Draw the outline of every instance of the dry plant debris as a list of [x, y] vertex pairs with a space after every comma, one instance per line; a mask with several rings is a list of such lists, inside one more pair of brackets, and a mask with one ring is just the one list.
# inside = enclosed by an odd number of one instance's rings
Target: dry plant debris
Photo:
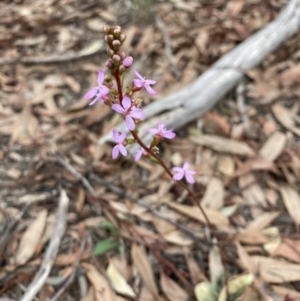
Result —
[[[99, 67], [104, 68], [105, 58], [101, 31], [104, 24], [121, 25], [127, 33], [126, 52], [135, 57], [135, 70], [142, 68], [159, 80], [155, 88], [161, 96], [172, 93], [190, 83], [222, 56], [275, 18], [287, 2], [283, 0], [265, 1], [240, 0], [189, 1], [73, 1], [33, 1], [5, 0], [0, 3], [0, 160], [0, 195], [0, 300], [74, 300], [89, 301], [134, 300], [217, 301], [234, 300], [238, 301], [279, 300], [300, 300], [300, 239], [299, 234], [300, 212], [300, 147], [299, 143], [300, 125], [299, 108], [300, 84], [300, 33], [292, 37], [266, 59], [260, 67], [245, 74], [245, 80], [210, 112], [179, 131], [174, 141], [164, 143], [160, 153], [168, 164], [181, 165], [184, 158], [192, 162], [197, 173], [194, 190], [215, 229], [217, 240], [212, 240], [205, 219], [184, 192], [174, 186], [161, 169], [144, 159], [137, 163], [123, 159], [113, 162], [110, 155], [112, 146], [97, 144], [103, 134], [121, 122], [99, 103], [92, 109], [82, 97], [95, 81]], [[62, 201], [62, 193], [69, 201], [64, 213], [59, 205]], [[66, 226], [57, 227], [61, 216]], [[145, 103], [155, 101], [145, 94]], [[37, 278], [43, 280], [38, 286]]]

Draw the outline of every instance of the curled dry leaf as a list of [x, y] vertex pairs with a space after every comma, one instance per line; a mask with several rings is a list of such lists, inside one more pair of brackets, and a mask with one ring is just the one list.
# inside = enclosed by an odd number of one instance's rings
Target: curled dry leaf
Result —
[[154, 277], [151, 267], [150, 263], [149, 263], [146, 252], [143, 246], [139, 246], [133, 242], [131, 252], [131, 256], [135, 266], [139, 272], [142, 278], [145, 285], [154, 296], [158, 298], [158, 296], [159, 296]]
[[296, 281], [300, 281], [300, 265], [287, 262], [288, 261], [281, 260], [260, 256], [251, 256], [250, 258], [257, 270], [262, 279], [266, 282], [273, 283], [280, 283]]
[[280, 187], [280, 190], [283, 201], [288, 212], [291, 217], [296, 224], [298, 227], [300, 223], [300, 198], [298, 192], [293, 188], [287, 185], [285, 185]]
[[161, 273], [160, 276], [160, 282], [161, 288], [166, 297], [171, 301], [180, 301], [187, 300], [188, 296], [188, 295], [178, 284], [163, 273]]
[[116, 292], [126, 296], [128, 296], [132, 298], [136, 297], [136, 296], [133, 290], [128, 284], [124, 277], [121, 275], [112, 262], [110, 262], [108, 267], [106, 271], [109, 279], [113, 288]]
[[244, 142], [227, 138], [211, 135], [200, 135], [198, 136], [191, 136], [190, 139], [193, 142], [199, 145], [209, 147], [216, 151], [245, 156], [249, 156], [251, 157], [255, 155], [255, 153], [251, 148], [249, 145]]
[[201, 201], [201, 203], [204, 207], [213, 209], [217, 210], [223, 207], [224, 195], [224, 190], [223, 185], [221, 180], [217, 178], [211, 178], [207, 186], [205, 193]]
[[259, 231], [265, 228], [266, 227], [276, 219], [280, 214], [280, 212], [266, 212], [259, 216], [258, 216], [252, 221], [248, 224], [245, 230], [245, 232], [250, 231]]
[[295, 119], [292, 113], [288, 110], [279, 104], [275, 104], [272, 106], [272, 110], [276, 118], [282, 125], [282, 126], [291, 131], [297, 135], [300, 136], [300, 128], [297, 128], [294, 124], [294, 119]]
[[20, 242], [18, 250], [16, 256], [16, 263], [20, 265], [25, 264], [33, 255], [34, 254], [37, 247], [41, 241], [47, 219], [47, 210], [42, 210], [37, 216], [35, 219], [29, 226], [23, 235]]
[[263, 145], [259, 151], [260, 156], [268, 160], [273, 161], [277, 159], [284, 149], [285, 145], [286, 145], [287, 139], [286, 135], [280, 132], [276, 132], [271, 135]]

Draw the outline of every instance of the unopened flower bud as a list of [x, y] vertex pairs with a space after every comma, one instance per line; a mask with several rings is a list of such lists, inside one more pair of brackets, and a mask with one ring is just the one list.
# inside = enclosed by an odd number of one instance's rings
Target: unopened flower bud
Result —
[[119, 39], [121, 43], [125, 41], [126, 37], [124, 34], [121, 34], [119, 38]]
[[113, 32], [113, 33], [115, 37], [115, 38], [119, 38], [121, 33], [121, 29], [120, 28], [116, 28]]
[[109, 47], [107, 47], [107, 53], [109, 57], [111, 57], [116, 53]]
[[108, 59], [105, 64], [106, 66], [109, 70], [113, 69], [114, 65], [112, 60], [110, 59]]
[[108, 83], [112, 82], [112, 77], [108, 75], [106, 75], [104, 80], [106, 80], [104, 81]]
[[113, 55], [112, 59], [115, 64], [119, 64], [121, 60], [120, 56], [116, 54], [114, 55]]
[[122, 64], [119, 68], [119, 74], [122, 75], [126, 70], [126, 69]]
[[114, 49], [114, 50], [118, 50], [121, 46], [121, 44], [119, 40], [114, 40], [112, 41], [112, 45]]
[[119, 53], [120, 57], [123, 59], [125, 59], [126, 56], [125, 51], [124, 53], [123, 51]]
[[132, 65], [133, 61], [133, 58], [130, 56], [126, 57], [123, 61], [123, 65], [127, 68], [128, 68]]
[[103, 29], [104, 33], [109, 34], [111, 30], [110, 26], [104, 26]]
[[107, 38], [109, 42], [112, 42], [114, 40], [114, 36], [110, 34], [111, 35], [106, 36], [109, 38]]

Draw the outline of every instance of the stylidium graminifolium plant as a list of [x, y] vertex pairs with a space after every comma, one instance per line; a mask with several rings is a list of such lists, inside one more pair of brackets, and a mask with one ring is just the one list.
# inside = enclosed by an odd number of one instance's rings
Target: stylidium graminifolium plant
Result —
[[145, 145], [138, 136], [138, 126], [146, 117], [140, 107], [142, 102], [141, 98], [137, 97], [136, 93], [145, 88], [150, 95], [157, 95], [157, 93], [152, 87], [157, 81], [144, 78], [138, 71], [133, 70], [136, 77], [133, 81], [131, 86], [124, 89], [123, 84], [124, 77], [129, 70], [133, 63], [133, 58], [125, 53], [120, 49], [126, 38], [120, 26], [105, 26], [103, 29], [105, 35], [104, 39], [107, 45], [107, 54], [109, 58], [106, 62], [106, 67], [110, 70], [110, 75], [105, 75], [104, 70], [100, 69], [97, 80], [98, 85], [87, 92], [84, 98], [90, 101], [89, 105], [94, 105], [97, 101], [102, 101], [114, 111], [122, 115], [128, 128], [134, 138], [127, 139], [125, 132], [120, 133], [114, 128], [112, 132], [113, 139], [116, 144], [112, 151], [112, 158], [115, 159], [120, 155], [125, 156], [128, 154], [126, 146], [137, 142], [141, 147], [134, 156], [135, 161], [140, 160], [142, 156], [152, 159], [163, 167], [172, 176], [174, 181], [181, 181], [184, 177], [188, 183], [193, 184], [195, 181], [193, 176], [196, 172], [189, 169], [189, 163], [185, 162], [183, 167], [173, 167], [173, 174], [158, 155], [158, 150], [157, 146], [162, 139], [173, 139], [176, 135], [172, 129], [166, 129], [164, 124], [161, 120], [156, 128], [148, 128], [148, 133], [152, 134], [153, 139], [150, 145]]

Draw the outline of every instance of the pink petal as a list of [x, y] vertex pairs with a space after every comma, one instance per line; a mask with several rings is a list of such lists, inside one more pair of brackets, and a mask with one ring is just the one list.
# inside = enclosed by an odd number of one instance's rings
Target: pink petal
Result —
[[97, 101], [101, 99], [100, 95], [99, 97], [98, 95], [95, 99], [94, 97], [94, 101], [93, 99], [89, 104], [89, 106], [94, 105]]
[[115, 111], [121, 114], [125, 114], [126, 113], [126, 109], [125, 111], [124, 108], [119, 104], [113, 104], [111, 108]]
[[130, 131], [133, 131], [135, 129], [135, 125], [134, 121], [131, 116], [126, 116], [126, 120], [125, 118], [126, 124], [127, 126]]
[[128, 109], [129, 109], [132, 103], [130, 98], [126, 95], [126, 97], [125, 95], [122, 101], [122, 104], [126, 112]]
[[138, 151], [134, 156], [135, 160], [136, 161], [140, 160], [141, 156], [142, 158], [143, 150]]
[[127, 156], [127, 150], [122, 144], [118, 145], [119, 149], [119, 150], [123, 156]]
[[105, 86], [103, 85], [99, 88], [101, 95], [107, 95], [109, 93], [109, 89]]
[[173, 132], [165, 132], [163, 136], [168, 139], [172, 139], [175, 138], [176, 134]]
[[133, 107], [129, 114], [131, 117], [139, 119], [144, 119], [146, 116], [145, 115], [140, 109]]
[[113, 129], [112, 132], [114, 141], [117, 142], [118, 142], [119, 134], [117, 130], [115, 129]]
[[195, 171], [190, 170], [186, 173], [192, 175], [196, 174], [196, 171]]
[[134, 79], [133, 82], [136, 87], [139, 88], [143, 87], [144, 82], [143, 81], [143, 80], [138, 79]]
[[119, 148], [117, 144], [113, 149], [112, 152], [112, 158], [115, 159], [117, 158], [119, 153]]
[[157, 83], [155, 82], [157, 81], [148, 79], [146, 80], [145, 81], [147, 85], [152, 85]]
[[183, 173], [175, 173], [177, 174], [173, 175], [173, 179], [177, 181], [182, 179], [184, 175]]
[[152, 89], [149, 85], [146, 85], [145, 88], [149, 94], [153, 95], [157, 95], [157, 92]]
[[173, 167], [172, 170], [176, 172], [184, 173], [183, 169], [180, 167]]
[[191, 184], [195, 183], [195, 181], [193, 177], [191, 175], [187, 174], [186, 173], [185, 177], [188, 183], [189, 182]]
[[135, 69], [134, 72], [135, 74], [139, 79], [144, 80], [144, 79]]
[[98, 89], [99, 88], [95, 87], [93, 88], [85, 94], [84, 99], [88, 100], [92, 98], [97, 94], [98, 90]]
[[159, 122], [158, 126], [158, 130], [160, 130], [160, 131], [164, 129], [164, 123], [163, 122]]
[[123, 132], [119, 137], [119, 143], [123, 143], [123, 142], [126, 138], [126, 132]]
[[183, 166], [184, 171], [185, 170], [188, 170], [189, 168], [189, 163], [187, 162], [185, 162]]
[[151, 128], [147, 130], [147, 132], [155, 135], [158, 133], [158, 130], [154, 128]]
[[100, 68], [98, 75], [98, 80], [97, 81], [99, 85], [103, 85], [102, 84], [104, 80], [104, 71], [101, 69]]

